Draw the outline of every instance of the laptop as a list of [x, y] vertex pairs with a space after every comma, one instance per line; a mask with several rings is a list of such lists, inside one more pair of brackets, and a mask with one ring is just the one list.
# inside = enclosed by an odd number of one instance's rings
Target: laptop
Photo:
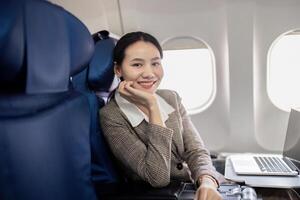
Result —
[[292, 109], [290, 114], [286, 136], [284, 146], [283, 155], [275, 154], [243, 154], [231, 155], [228, 160], [231, 162], [234, 172], [238, 175], [248, 175], [271, 176], [299, 176], [300, 156], [300, 112]]

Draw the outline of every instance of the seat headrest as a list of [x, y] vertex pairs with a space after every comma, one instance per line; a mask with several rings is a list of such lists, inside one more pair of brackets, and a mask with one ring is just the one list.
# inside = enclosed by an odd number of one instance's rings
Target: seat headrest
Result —
[[0, 33], [0, 92], [23, 92], [30, 94], [59, 92], [68, 91], [69, 77], [83, 70], [93, 54], [94, 48], [94, 44], [90, 33], [83, 23], [74, 16], [62, 8], [46, 1], [34, 0], [14, 0], [10, 1], [0, 1], [0, 24], [1, 28]]
[[[95, 51], [93, 56], [89, 64], [88, 73], [88, 84], [91, 89], [97, 91], [102, 91], [107, 92], [111, 85], [113, 81], [114, 77], [113, 51], [115, 46], [115, 39], [109, 37], [109, 32], [105, 31], [101, 31], [95, 34], [94, 33], [94, 40], [96, 41], [95, 46]], [[96, 38], [100, 38], [101, 39], [95, 39]], [[95, 35], [97, 34], [98, 36]], [[100, 37], [99, 36], [100, 33]]]

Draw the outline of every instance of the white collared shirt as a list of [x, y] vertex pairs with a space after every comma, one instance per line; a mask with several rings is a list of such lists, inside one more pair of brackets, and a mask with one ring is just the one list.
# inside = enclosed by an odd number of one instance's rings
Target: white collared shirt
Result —
[[[130, 122], [133, 127], [135, 127], [139, 125], [143, 120], [146, 120], [149, 124], [149, 118], [134, 104], [122, 97], [118, 91], [116, 91], [115, 95], [115, 99], [118, 105], [123, 112], [126, 116]], [[164, 122], [169, 118], [169, 114], [176, 110], [170, 105], [161, 97], [159, 95], [155, 94], [157, 99], [158, 104], [161, 114], [162, 119]]]

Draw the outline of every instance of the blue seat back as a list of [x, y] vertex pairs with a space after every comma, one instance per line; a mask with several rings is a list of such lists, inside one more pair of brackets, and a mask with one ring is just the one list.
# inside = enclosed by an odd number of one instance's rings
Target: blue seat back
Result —
[[93, 54], [94, 46], [92, 38], [86, 27], [75, 17], [62, 8], [45, 1], [32, 0], [18, 1], [0, 1], [0, 110], [0, 199], [11, 200], [30, 200], [41, 199], [45, 200], [92, 199], [97, 199], [91, 177], [92, 161], [90, 128], [91, 129], [90, 109], [88, 99], [79, 92], [73, 90], [70, 86], [70, 76], [74, 75], [83, 70]]
[[105, 104], [103, 99], [97, 97], [95, 93], [99, 91], [104, 92], [108, 90], [112, 82], [114, 76], [113, 67], [112, 55], [115, 44], [114, 39], [107, 37], [101, 39], [96, 41], [95, 46], [95, 50], [92, 58], [88, 66], [88, 68], [72, 78], [72, 82], [75, 89], [81, 92], [88, 98], [91, 112], [91, 120], [92, 158], [93, 162], [92, 169], [92, 178], [95, 184], [104, 183], [110, 183], [118, 181], [119, 177], [116, 168], [112, 159], [112, 155], [106, 142], [101, 130], [99, 122], [99, 109]]
[[116, 40], [110, 37], [109, 38], [109, 33], [106, 31], [101, 31], [97, 33], [93, 35], [93, 36], [95, 43], [95, 51], [93, 56], [89, 64], [88, 73], [88, 81], [89, 89], [90, 87], [93, 91], [102, 92], [107, 92], [109, 89], [113, 81], [114, 77], [114, 73], [113, 52], [115, 45]]

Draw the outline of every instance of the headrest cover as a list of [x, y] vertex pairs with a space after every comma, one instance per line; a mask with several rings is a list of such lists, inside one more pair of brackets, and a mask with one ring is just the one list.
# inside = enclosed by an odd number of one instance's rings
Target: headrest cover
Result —
[[112, 83], [114, 76], [113, 51], [115, 44], [114, 39], [110, 38], [106, 39], [100, 40], [96, 43], [95, 47], [95, 51], [89, 65], [88, 82], [90, 88], [96, 91], [102, 91], [107, 92], [110, 87]]
[[44, 3], [29, 2], [25, 6], [26, 42], [27, 40], [27, 78], [26, 91], [30, 93], [55, 92], [64, 91], [68, 89], [69, 80], [68, 79], [70, 71], [70, 52], [67, 27], [65, 22], [63, 13], [55, 9], [49, 9], [49, 5]]
[[[4, 85], [8, 83], [7, 88], [12, 84], [26, 85], [24, 88], [27, 94], [59, 92], [68, 91], [69, 77], [83, 70], [86, 64], [92, 56], [94, 44], [90, 34], [86, 27], [75, 17], [62, 8], [45, 1], [31, 0], [18, 2], [14, 1], [9, 6], [5, 3], [0, 3], [2, 8], [8, 8], [13, 12], [4, 15], [0, 13], [0, 22], [6, 22], [5, 31], [0, 34], [0, 66], [5, 65], [0, 68], [0, 85]], [[18, 37], [11, 37], [12, 33], [16, 33]], [[8, 52], [3, 48], [10, 50], [15, 50], [12, 52]]]

